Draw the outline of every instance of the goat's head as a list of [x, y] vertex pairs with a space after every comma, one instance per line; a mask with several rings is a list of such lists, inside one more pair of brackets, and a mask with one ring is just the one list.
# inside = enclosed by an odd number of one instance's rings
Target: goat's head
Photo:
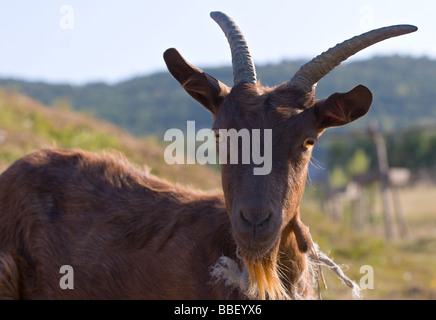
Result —
[[369, 46], [382, 40], [414, 31], [417, 27], [405, 25], [383, 28], [360, 35], [335, 46], [301, 67], [290, 80], [275, 88], [265, 88], [257, 82], [255, 69], [243, 35], [233, 21], [221, 12], [212, 12], [211, 17], [220, 25], [228, 40], [231, 48], [234, 80], [233, 89], [189, 63], [174, 49], [168, 49], [163, 56], [170, 72], [181, 84], [186, 91], [212, 113], [214, 119], [213, 128], [219, 138], [219, 129], [261, 129], [271, 129], [271, 141], [263, 140], [263, 151], [271, 150], [271, 171], [265, 175], [255, 175], [252, 170], [258, 166], [251, 161], [250, 164], [221, 164], [222, 182], [227, 209], [233, 229], [233, 234], [244, 260], [249, 261], [262, 260], [265, 256], [269, 259], [277, 253], [283, 229], [294, 234], [299, 251], [306, 252], [311, 245], [309, 235], [299, 219], [299, 207], [303, 192], [313, 145], [326, 128], [345, 125], [366, 114], [372, 102], [372, 93], [365, 87], [360, 85], [346, 93], [335, 93], [325, 99], [315, 100], [315, 87], [317, 82], [348, 57]]

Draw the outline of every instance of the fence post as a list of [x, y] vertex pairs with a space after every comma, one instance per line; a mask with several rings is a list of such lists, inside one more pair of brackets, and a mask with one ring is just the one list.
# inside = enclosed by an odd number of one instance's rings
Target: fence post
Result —
[[380, 177], [382, 198], [383, 205], [384, 217], [385, 233], [387, 240], [392, 240], [393, 236], [393, 231], [391, 209], [390, 203], [389, 198], [390, 200], [389, 175], [389, 166], [387, 153], [385, 140], [382, 135], [379, 131], [377, 120], [373, 119], [369, 122], [369, 129], [370, 135], [376, 147], [376, 152]]

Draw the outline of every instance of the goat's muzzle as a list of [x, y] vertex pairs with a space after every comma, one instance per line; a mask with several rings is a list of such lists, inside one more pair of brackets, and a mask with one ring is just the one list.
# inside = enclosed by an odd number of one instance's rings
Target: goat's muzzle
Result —
[[270, 204], [265, 201], [255, 201], [242, 202], [234, 206], [231, 216], [231, 220], [234, 236], [239, 248], [243, 251], [244, 255], [255, 259], [263, 256], [270, 251], [272, 247], [276, 244], [279, 236], [283, 218], [282, 220], [281, 210]]

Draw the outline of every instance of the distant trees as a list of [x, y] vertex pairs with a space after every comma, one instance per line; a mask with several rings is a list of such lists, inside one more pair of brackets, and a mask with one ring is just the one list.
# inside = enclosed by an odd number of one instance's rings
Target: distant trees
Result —
[[[317, 147], [321, 148], [323, 166], [333, 171], [339, 182], [364, 169], [375, 169], [375, 149], [369, 138], [361, 135], [351, 138], [349, 132], [366, 130], [369, 118], [376, 118], [382, 129], [390, 132], [432, 123], [436, 128], [436, 91], [434, 85], [436, 78], [436, 61], [425, 58], [415, 58], [396, 56], [389, 57], [376, 57], [369, 60], [345, 63], [337, 68], [320, 82], [317, 89], [317, 97], [322, 98], [334, 92], [344, 92], [351, 89], [350, 84], [358, 82], [367, 86], [372, 91], [374, 98], [373, 104], [367, 116], [345, 128], [337, 128], [330, 130], [335, 133], [335, 137], [329, 137], [328, 132], [322, 137], [323, 142]], [[212, 126], [212, 119], [208, 111], [201, 107], [185, 93], [178, 83], [166, 71], [147, 76], [138, 77], [115, 84], [95, 83], [79, 86], [64, 84], [51, 84], [8, 79], [0, 80], [0, 86], [15, 91], [19, 91], [48, 105], [69, 108], [92, 114], [124, 128], [135, 135], [156, 135], [159, 141], [163, 141], [163, 133], [170, 128], [185, 129], [187, 120], [194, 120], [198, 129]], [[391, 166], [405, 166], [413, 169], [434, 167], [436, 156], [436, 129], [410, 131], [387, 135], [386, 140]], [[258, 67], [258, 76], [264, 85], [272, 86], [277, 85], [288, 79], [304, 61], [285, 61], [279, 64]], [[232, 84], [232, 73], [230, 67], [206, 69], [211, 74], [221, 79], [227, 84]]]
[[[90, 111], [96, 116], [114, 123], [137, 135], [156, 134], [160, 136], [169, 128], [185, 128], [187, 120], [195, 120], [198, 128], [210, 126], [212, 121], [210, 115], [186, 94], [177, 82], [166, 71], [146, 76], [138, 77], [114, 84], [94, 83], [78, 86], [66, 84], [53, 84], [6, 79], [0, 81], [0, 86], [19, 91], [40, 101], [47, 105], [52, 105], [61, 99], [69, 100], [73, 110]], [[436, 91], [434, 85], [436, 78], [436, 61], [425, 58], [416, 58], [393, 56], [389, 57], [376, 57], [369, 60], [343, 63], [319, 83], [316, 97], [321, 98], [329, 95], [333, 92], [344, 92], [351, 89], [350, 83], [360, 82], [370, 88], [374, 96], [374, 102], [368, 116], [377, 118], [382, 128], [388, 129], [408, 127], [422, 123], [436, 123]], [[280, 84], [288, 79], [304, 61], [285, 61], [279, 64], [262, 66], [257, 69], [259, 78], [264, 85], [272, 86]], [[209, 73], [222, 79], [224, 83], [232, 84], [232, 73], [230, 67], [207, 69]], [[346, 130], [366, 126], [369, 117], [365, 117]]]
[[[355, 138], [345, 134], [342, 136], [326, 137], [323, 146], [325, 154], [323, 161], [326, 168], [332, 172], [331, 177], [331, 182], [333, 186], [342, 186], [349, 181], [352, 175], [362, 173], [371, 169], [375, 170], [377, 166], [376, 150], [369, 136], [361, 135]], [[408, 130], [396, 133], [385, 134], [386, 143], [389, 160], [390, 167], [406, 167], [413, 170], [422, 169], [436, 169], [436, 129], [423, 128], [423, 129]]]

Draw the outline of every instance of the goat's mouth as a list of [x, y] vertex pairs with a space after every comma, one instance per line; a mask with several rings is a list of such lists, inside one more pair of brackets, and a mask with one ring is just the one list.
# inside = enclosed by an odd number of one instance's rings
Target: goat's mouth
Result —
[[255, 215], [259, 212], [251, 212], [250, 215], [246, 214], [239, 210], [232, 212], [231, 221], [233, 231], [233, 235], [239, 250], [246, 259], [257, 260], [261, 259], [270, 252], [272, 248], [276, 246], [279, 240], [282, 218], [279, 210], [275, 212], [271, 210], [268, 214], [262, 214], [261, 218], [257, 218], [261, 215]]
[[257, 241], [252, 239], [249, 240], [245, 239], [243, 240], [239, 238], [237, 234], [234, 235], [238, 250], [238, 254], [240, 257], [253, 262], [259, 261], [268, 256], [271, 251], [277, 246], [278, 242], [278, 236], [273, 237], [268, 240]]

